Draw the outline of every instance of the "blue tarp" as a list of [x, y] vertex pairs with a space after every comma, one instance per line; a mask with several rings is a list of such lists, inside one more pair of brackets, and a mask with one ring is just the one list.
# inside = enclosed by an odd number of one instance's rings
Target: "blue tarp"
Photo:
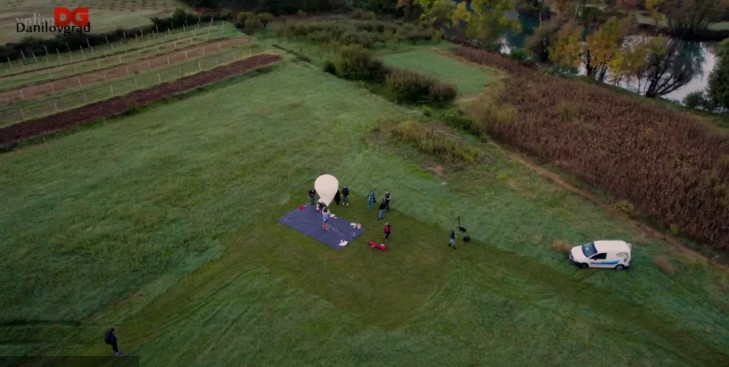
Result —
[[329, 218], [329, 230], [325, 231], [322, 227], [323, 220], [321, 213], [315, 211], [315, 206], [309, 205], [302, 205], [277, 220], [279, 222], [323, 243], [332, 248], [338, 250], [344, 248], [340, 244], [344, 241], [350, 242], [360, 235], [366, 230], [363, 227], [359, 229], [353, 228], [348, 220], [340, 217]]

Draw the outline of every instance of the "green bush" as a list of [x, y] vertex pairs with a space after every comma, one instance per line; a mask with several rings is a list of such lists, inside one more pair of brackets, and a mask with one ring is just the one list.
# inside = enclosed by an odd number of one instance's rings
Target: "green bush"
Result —
[[690, 93], [683, 99], [683, 103], [688, 107], [693, 109], [698, 108], [701, 104], [703, 100], [703, 92], [701, 91], [697, 91], [695, 92]]
[[258, 15], [259, 20], [260, 20], [263, 25], [264, 29], [268, 27], [266, 26], [271, 22], [275, 20], [275, 16], [269, 13], [263, 13]]
[[694, 109], [703, 109], [707, 111], [712, 111], [716, 109], [716, 107], [712, 101], [708, 99], [702, 91], [697, 91], [688, 94], [683, 100], [683, 103], [688, 107]]
[[443, 121], [450, 127], [465, 131], [475, 136], [480, 136], [485, 133], [483, 127], [477, 123], [472, 119], [465, 116], [463, 114], [460, 110], [455, 109], [451, 109], [447, 111], [442, 115]]
[[356, 9], [351, 13], [351, 18], [361, 20], [376, 20], [377, 18], [376, 14], [373, 12], [360, 9]]
[[483, 159], [484, 153], [480, 149], [470, 146], [456, 137], [449, 134], [444, 130], [413, 121], [406, 121], [393, 127], [390, 131], [391, 136], [399, 141], [412, 146], [423, 153], [430, 154], [442, 161], [453, 163], [467, 163], [465, 164], [477, 163]]
[[337, 71], [336, 66], [333, 61], [328, 60], [324, 62], [323, 71], [329, 73], [333, 75], [337, 75]]
[[633, 216], [635, 213], [635, 209], [633, 204], [626, 200], [620, 200], [613, 204], [613, 208], [620, 211], [629, 216]]
[[348, 46], [341, 49], [336, 68], [338, 75], [346, 79], [357, 80], [382, 81], [386, 73], [386, 69], [384, 65], [381, 61], [372, 58], [371, 53], [359, 46]]
[[397, 41], [410, 38], [411, 40], [430, 39], [432, 31], [426, 28], [419, 28], [412, 25], [397, 25], [391, 22], [355, 20], [341, 21], [330, 20], [326, 21], [313, 21], [297, 22], [288, 25], [281, 30], [279, 34], [283, 36], [301, 38], [311, 42], [338, 45], [359, 45], [365, 48], [372, 48], [378, 43], [384, 43], [388, 41]]
[[389, 72], [385, 80], [385, 85], [388, 91], [397, 102], [414, 103], [427, 102], [439, 105], [444, 105], [454, 100], [457, 94], [455, 87], [449, 84], [444, 83], [434, 78], [415, 72], [399, 69], [395, 69]]
[[252, 33], [261, 30], [264, 26], [259, 17], [255, 16], [245, 20], [245, 23], [243, 29], [247, 32]]
[[256, 17], [255, 13], [249, 12], [241, 12], [236, 15], [236, 26], [240, 28], [244, 28], [248, 20]]
[[521, 61], [526, 61], [528, 58], [528, 53], [523, 49], [513, 49], [509, 55], [510, 58], [514, 60]]

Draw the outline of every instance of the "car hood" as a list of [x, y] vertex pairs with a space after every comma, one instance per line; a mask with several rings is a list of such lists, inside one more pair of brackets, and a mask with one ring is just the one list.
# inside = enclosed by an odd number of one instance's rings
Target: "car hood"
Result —
[[586, 259], [582, 251], [581, 246], [576, 246], [572, 248], [570, 252], [570, 255], [573, 260], [584, 260]]

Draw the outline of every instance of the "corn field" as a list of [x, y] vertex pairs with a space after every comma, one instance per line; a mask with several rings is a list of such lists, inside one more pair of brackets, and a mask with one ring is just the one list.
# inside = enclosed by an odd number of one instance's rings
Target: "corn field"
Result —
[[483, 113], [480, 118], [491, 136], [541, 158], [551, 161], [568, 170], [585, 182], [603, 189], [617, 200], [627, 200], [643, 212], [670, 228], [723, 252], [729, 251], [729, 135], [694, 115], [644, 102], [637, 98], [583, 82], [545, 74], [504, 57], [479, 50], [461, 48], [455, 52], [468, 60], [505, 70], [510, 76], [494, 104], [483, 110], [506, 109], [516, 111], [510, 118], [501, 118], [499, 113]]

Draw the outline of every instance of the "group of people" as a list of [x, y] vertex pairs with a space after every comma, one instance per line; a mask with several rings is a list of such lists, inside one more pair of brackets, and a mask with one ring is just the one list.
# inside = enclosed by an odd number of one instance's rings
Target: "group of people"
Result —
[[[322, 213], [322, 227], [324, 231], [328, 231], [329, 227], [330, 214], [331, 214], [327, 205], [320, 202], [316, 202], [316, 192], [314, 189], [310, 189], [308, 193], [310, 205], [316, 205], [316, 211]], [[389, 212], [392, 198], [390, 191], [386, 191], [378, 207], [378, 220], [385, 218], [387, 212]], [[350, 202], [349, 200], [350, 190], [348, 186], [344, 186], [341, 191], [337, 190], [334, 197], [334, 201], [336, 205], [344, 205], [348, 206]], [[375, 191], [371, 190], [368, 194], [368, 207], [371, 209], [375, 208], [376, 198]], [[384, 229], [385, 239], [389, 239], [391, 232], [391, 225], [386, 222]]]
[[[308, 193], [311, 205], [317, 205], [316, 210], [322, 213], [322, 228], [326, 231], [328, 231], [330, 214], [329, 208], [324, 203], [316, 203], [315, 196], [317, 192], [312, 188]], [[386, 214], [390, 209], [390, 205], [392, 198], [390, 191], [386, 191], [378, 207], [378, 220], [385, 218]], [[349, 199], [350, 191], [348, 187], [344, 186], [340, 193], [338, 189], [334, 198], [336, 205], [349, 205]], [[367, 196], [368, 206], [369, 209], [374, 209], [377, 201], [375, 191], [371, 189]], [[456, 250], [456, 234], [454, 230], [450, 231], [448, 246]], [[386, 222], [384, 228], [384, 238], [389, 240], [391, 232], [391, 226], [389, 222]]]
[[[391, 195], [389, 191], [386, 191], [384, 197], [381, 201], [379, 205], [378, 220], [385, 218], [386, 212], [389, 212], [390, 208], [391, 199]], [[371, 190], [368, 195], [368, 207], [372, 210], [374, 207], [376, 202], [376, 198], [374, 190]]]

